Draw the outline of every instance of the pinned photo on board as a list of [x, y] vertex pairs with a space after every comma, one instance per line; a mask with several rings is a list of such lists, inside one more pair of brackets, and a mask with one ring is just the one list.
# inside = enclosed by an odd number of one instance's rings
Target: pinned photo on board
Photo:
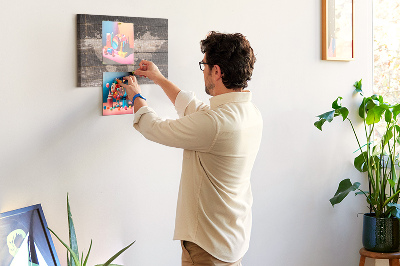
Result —
[[130, 65], [134, 64], [134, 23], [126, 23], [110, 21], [102, 21], [102, 36], [103, 58], [103, 64], [120, 65]]
[[129, 72], [103, 72], [103, 99], [102, 104], [103, 112], [103, 116], [115, 115], [128, 114], [133, 114], [133, 109], [132, 102], [127, 99], [127, 95], [126, 91], [123, 87], [118, 84], [118, 80], [127, 83], [123, 79], [123, 77], [128, 76], [133, 74]]

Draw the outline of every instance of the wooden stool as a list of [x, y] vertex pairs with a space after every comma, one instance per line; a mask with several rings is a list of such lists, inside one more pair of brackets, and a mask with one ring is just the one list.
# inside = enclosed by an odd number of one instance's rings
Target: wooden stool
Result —
[[361, 248], [359, 252], [361, 256], [359, 266], [364, 266], [365, 262], [365, 258], [367, 257], [375, 259], [389, 259], [389, 265], [392, 266], [400, 266], [399, 260], [400, 258], [400, 252], [390, 253], [380, 253], [369, 251], [364, 248]]

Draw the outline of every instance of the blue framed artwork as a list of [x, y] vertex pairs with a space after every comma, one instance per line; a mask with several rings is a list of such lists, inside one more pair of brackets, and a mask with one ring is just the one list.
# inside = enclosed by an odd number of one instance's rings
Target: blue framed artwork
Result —
[[56, 251], [50, 235], [41, 205], [39, 204], [3, 213], [0, 214], [0, 266], [60, 266]]

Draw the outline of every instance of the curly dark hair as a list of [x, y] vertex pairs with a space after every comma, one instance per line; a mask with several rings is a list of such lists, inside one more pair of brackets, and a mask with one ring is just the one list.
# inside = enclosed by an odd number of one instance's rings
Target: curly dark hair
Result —
[[248, 40], [241, 33], [229, 34], [219, 33], [212, 30], [206, 38], [200, 42], [202, 53], [206, 55], [207, 64], [211, 67], [215, 65], [219, 66], [223, 75], [222, 80], [225, 87], [229, 89], [245, 88], [249, 85], [247, 83], [251, 78], [254, 67], [254, 64], [256, 60], [253, 50]]

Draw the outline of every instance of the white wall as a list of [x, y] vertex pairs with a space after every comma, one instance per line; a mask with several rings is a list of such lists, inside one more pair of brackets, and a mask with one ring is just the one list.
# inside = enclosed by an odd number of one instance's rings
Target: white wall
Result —
[[[370, 90], [372, 83], [372, 10], [370, 1], [355, 0], [355, 62], [328, 62], [320, 60], [320, 0], [290, 1], [232, 0], [210, 1], [159, 0], [137, 1], [116, 0], [58, 1], [50, 0], [28, 1], [17, 0], [4, 2], [0, 11], [1, 29], [1, 86], [0, 177], [0, 213], [41, 202], [49, 226], [67, 240], [66, 195], [69, 191], [80, 248], [87, 251], [91, 238], [94, 243], [89, 265], [101, 263], [135, 238], [135, 245], [115, 262], [127, 265], [180, 265], [180, 244], [172, 240], [177, 194], [180, 175], [181, 150], [161, 146], [148, 141], [132, 128], [132, 115], [105, 117], [101, 115], [101, 87], [76, 88], [76, 13], [163, 18], [169, 19], [169, 78], [183, 89], [195, 91], [202, 100], [209, 101], [204, 93], [203, 76], [197, 64], [202, 58], [198, 43], [211, 30], [226, 32], [241, 32], [248, 37], [257, 55], [254, 75], [249, 87], [254, 92], [254, 101], [262, 112], [265, 125], [262, 145], [253, 172], [254, 222], [251, 246], [242, 263], [247, 266], [262, 266], [266, 265], [339, 266], [357, 265], [361, 243], [362, 214], [367, 211], [364, 198], [351, 196], [333, 209], [328, 200], [335, 193], [339, 181], [347, 177], [365, 184], [365, 179], [352, 167], [353, 153], [357, 147], [349, 125], [338, 121], [326, 126], [323, 133], [314, 128], [315, 116], [328, 110], [333, 100], [342, 95], [345, 104], [355, 111], [359, 99], [352, 96], [352, 83], [363, 77], [364, 89]], [[149, 104], [163, 117], [176, 118], [174, 109], [157, 86], [147, 85], [142, 88]], [[61, 262], [66, 266], [66, 252], [59, 242], [54, 242]]]

